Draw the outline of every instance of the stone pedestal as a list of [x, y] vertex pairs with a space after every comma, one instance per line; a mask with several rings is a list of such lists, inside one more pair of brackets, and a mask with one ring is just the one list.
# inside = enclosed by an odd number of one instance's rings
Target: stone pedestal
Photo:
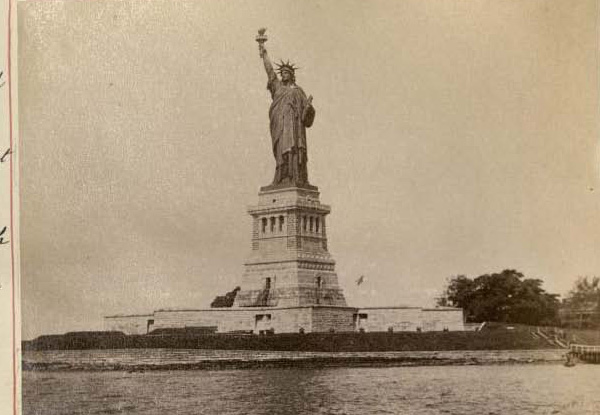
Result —
[[236, 297], [235, 306], [242, 307], [288, 307], [322, 305], [337, 306], [347, 306], [335, 272], [335, 262], [327, 250], [326, 217], [330, 212], [330, 207], [320, 203], [318, 188], [311, 186], [302, 188], [292, 187], [272, 189], [266, 188], [261, 189], [258, 206], [249, 207], [248, 212], [253, 218], [251, 255], [246, 263], [241, 288]]

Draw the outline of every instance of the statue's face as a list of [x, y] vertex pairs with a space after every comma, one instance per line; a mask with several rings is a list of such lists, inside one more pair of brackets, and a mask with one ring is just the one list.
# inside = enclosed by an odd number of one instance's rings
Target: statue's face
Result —
[[288, 82], [292, 80], [292, 74], [288, 71], [282, 71], [281, 74], [282, 81], [287, 82]]

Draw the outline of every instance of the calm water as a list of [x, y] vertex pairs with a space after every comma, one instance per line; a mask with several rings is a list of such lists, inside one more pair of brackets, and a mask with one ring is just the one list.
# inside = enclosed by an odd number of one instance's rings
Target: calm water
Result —
[[136, 372], [112, 371], [26, 371], [23, 376], [23, 414], [30, 414], [242, 414], [513, 414], [600, 414], [600, 365], [581, 364], [573, 368], [566, 368], [558, 363], [541, 364], [364, 368], [280, 369], [202, 371], [193, 370]]

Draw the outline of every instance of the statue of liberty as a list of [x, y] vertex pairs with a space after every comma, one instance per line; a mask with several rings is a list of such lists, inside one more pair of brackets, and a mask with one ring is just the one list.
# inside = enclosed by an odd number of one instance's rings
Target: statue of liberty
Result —
[[312, 96], [307, 97], [303, 90], [295, 82], [295, 72], [298, 68], [288, 62], [277, 64], [281, 80], [275, 71], [264, 46], [267, 39], [264, 33], [266, 29], [260, 29], [256, 39], [259, 44], [259, 50], [268, 78], [267, 89], [271, 92], [272, 102], [269, 112], [272, 147], [276, 163], [275, 175], [271, 187], [283, 187], [287, 186], [312, 187], [308, 184], [306, 130], [314, 123], [315, 111], [312, 105]]

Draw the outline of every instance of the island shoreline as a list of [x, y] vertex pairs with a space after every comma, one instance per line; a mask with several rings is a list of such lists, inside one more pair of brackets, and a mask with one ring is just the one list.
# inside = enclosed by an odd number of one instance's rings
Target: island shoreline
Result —
[[558, 349], [477, 351], [473, 350], [438, 352], [320, 353], [313, 354], [309, 352], [283, 353], [274, 352], [266, 353], [245, 350], [235, 351], [212, 350], [198, 356], [198, 349], [173, 351], [166, 349], [141, 350], [134, 353], [123, 350], [85, 352], [81, 351], [55, 352], [49, 351], [33, 352], [34, 356], [24, 357], [21, 368], [25, 371], [114, 371], [137, 372], [160, 371], [198, 370], [298, 369], [303, 368], [311, 369], [349, 367], [369, 367], [374, 368], [395, 367], [458, 366], [510, 365], [531, 364], [555, 364], [564, 362], [564, 352]]

